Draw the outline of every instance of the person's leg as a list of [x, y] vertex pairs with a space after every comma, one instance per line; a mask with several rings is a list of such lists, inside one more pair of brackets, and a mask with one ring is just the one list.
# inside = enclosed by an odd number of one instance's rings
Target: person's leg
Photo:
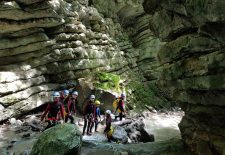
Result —
[[87, 135], [91, 135], [90, 131], [91, 125], [92, 125], [90, 121], [88, 121], [87, 130]]
[[95, 121], [95, 132], [99, 132], [97, 131], [98, 123], [99, 123], [97, 119]]
[[74, 124], [74, 119], [72, 115], [69, 116], [69, 117], [71, 124]]
[[122, 112], [119, 113], [120, 121], [122, 121], [122, 115], [123, 117]]
[[94, 125], [94, 121], [91, 119], [89, 120], [90, 126], [89, 134], [93, 133], [92, 132], [93, 127]]
[[93, 120], [93, 116], [91, 115], [90, 114], [88, 121], [88, 130], [89, 128], [88, 132], [90, 132], [87, 134], [91, 135], [93, 126], [94, 124]]
[[66, 114], [65, 119], [65, 123], [67, 123], [69, 116], [68, 118], [68, 114]]
[[83, 132], [82, 135], [86, 134], [85, 133], [85, 131], [87, 124], [87, 117], [85, 115], [84, 120]]
[[110, 144], [111, 142], [111, 135], [110, 137], [107, 133], [107, 139]]
[[50, 120], [48, 120], [48, 124], [44, 129], [43, 131], [51, 127], [52, 127], [52, 121]]
[[90, 121], [90, 133], [92, 133], [92, 128], [93, 130], [94, 123]]
[[116, 114], [115, 117], [115, 121], [116, 121], [118, 116]]

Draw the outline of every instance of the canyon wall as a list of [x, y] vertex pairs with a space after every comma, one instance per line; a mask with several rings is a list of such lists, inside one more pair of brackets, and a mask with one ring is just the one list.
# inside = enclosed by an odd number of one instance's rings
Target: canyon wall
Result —
[[[71, 87], [80, 78], [93, 77], [98, 71], [108, 72], [120, 75], [126, 80], [131, 81], [140, 81], [155, 83], [159, 72], [158, 70], [159, 64], [156, 58], [157, 52], [164, 43], [154, 36], [148, 27], [150, 15], [145, 13], [142, 5], [143, 1], [131, 0], [124, 2], [125, 1], [77, 0], [17, 0], [15, 1], [0, 1], [0, 104], [1, 108], [0, 113], [0, 121], [4, 121], [11, 117], [17, 117], [49, 101], [50, 97], [52, 91]], [[135, 91], [136, 88], [132, 88], [129, 92]], [[139, 88], [143, 86], [138, 84]]]
[[151, 16], [149, 22], [149, 27], [156, 37], [160, 38], [160, 40], [167, 43], [160, 49], [157, 55], [158, 60], [160, 64], [160, 71], [157, 83], [162, 87], [170, 90], [172, 98], [176, 100], [185, 112], [185, 115], [179, 125], [182, 135], [182, 137], [191, 150], [197, 154], [201, 155], [206, 154], [225, 154], [225, 142], [224, 138], [225, 128], [224, 130], [225, 124], [223, 120], [225, 119], [225, 98], [224, 91], [225, 93], [224, 81], [225, 77], [223, 73], [225, 68], [224, 63], [224, 56], [225, 30], [224, 26], [225, 22], [225, 1], [221, 0], [188, 0], [184, 1], [176, 0], [145, 0], [143, 5], [146, 12]]

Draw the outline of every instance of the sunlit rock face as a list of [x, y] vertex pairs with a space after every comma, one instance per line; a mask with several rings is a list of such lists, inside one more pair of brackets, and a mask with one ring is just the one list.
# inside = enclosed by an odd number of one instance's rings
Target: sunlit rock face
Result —
[[225, 94], [224, 96], [225, 88], [224, 82], [225, 78], [224, 73], [225, 65], [224, 61], [225, 25], [225, 1], [221, 0], [190, 0], [186, 1], [170, 0], [146, 0], [143, 4], [145, 11], [150, 14], [149, 27], [154, 34], [156, 36], [166, 43], [160, 50], [158, 54], [158, 59], [161, 66], [158, 82], [162, 87], [170, 89], [172, 93], [172, 97], [178, 101], [185, 112], [185, 115], [179, 126], [184, 140], [193, 152], [200, 155], [207, 154], [225, 154], [225, 121], [224, 123], [225, 115]]
[[[50, 95], [53, 90], [59, 90], [63, 87], [68, 88], [70, 84], [80, 78], [91, 77], [98, 71], [111, 72], [125, 76], [135, 73], [138, 75], [138, 79], [147, 82], [155, 83], [159, 73], [159, 64], [156, 58], [160, 47], [166, 43], [162, 42], [150, 30], [148, 25], [151, 16], [145, 13], [142, 4], [144, 0], [127, 0], [129, 1], [111, 0], [107, 1], [103, 0], [23, 0], [9, 1], [0, 1], [0, 104], [5, 107], [0, 112], [0, 122], [11, 117], [16, 117], [37, 107], [49, 101]], [[130, 77], [126, 79], [132, 80]]]
[[[120, 30], [120, 26], [113, 23], [112, 19], [103, 18], [99, 13], [95, 7], [88, 6], [88, 1], [64, 0], [18, 0], [14, 1], [4, 1], [0, 2], [0, 89], [0, 104], [5, 107], [0, 113], [0, 121], [5, 120], [10, 117], [14, 116], [18, 116], [39, 106], [49, 100], [51, 90], [59, 90], [61, 85], [65, 85], [70, 81], [93, 74], [97, 71], [113, 72], [118, 74], [122, 74], [130, 70], [129, 63], [125, 57], [125, 52], [119, 47], [119, 43], [114, 39], [114, 35], [119, 37]], [[116, 31], [109, 29], [114, 26], [118, 28]]]
[[[164, 43], [164, 42], [159, 40], [158, 37], [153, 34], [149, 28], [149, 21], [151, 16], [147, 14], [144, 10], [143, 5], [142, 7], [143, 0], [125, 0], [127, 1], [119, 0], [111, 0], [107, 1], [101, 0], [92, 0], [92, 4], [105, 17], [113, 19], [114, 23], [120, 24], [123, 29], [123, 36], [119, 37], [115, 36], [115, 38], [119, 44], [120, 48], [126, 53], [125, 55], [127, 58], [130, 67], [134, 69], [139, 70], [144, 77], [147, 82], [154, 83], [158, 76], [159, 70], [159, 64], [157, 60], [157, 54], [159, 50]], [[128, 39], [125, 38], [126, 35]]]

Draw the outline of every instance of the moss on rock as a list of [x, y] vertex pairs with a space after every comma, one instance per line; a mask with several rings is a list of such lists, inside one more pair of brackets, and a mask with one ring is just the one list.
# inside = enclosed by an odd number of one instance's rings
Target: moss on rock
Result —
[[76, 126], [69, 124], [64, 124], [60, 125], [56, 125], [56, 126], [46, 130], [40, 135], [37, 141], [34, 145], [31, 152], [31, 155], [51, 155], [49, 154], [55, 155], [78, 154], [80, 150], [82, 143], [82, 138], [81, 134], [79, 130]]
[[120, 83], [121, 79], [120, 76], [119, 76], [115, 74], [103, 72], [98, 72], [97, 74], [96, 72], [94, 86], [97, 88], [105, 90], [112, 90], [118, 92], [120, 92]]

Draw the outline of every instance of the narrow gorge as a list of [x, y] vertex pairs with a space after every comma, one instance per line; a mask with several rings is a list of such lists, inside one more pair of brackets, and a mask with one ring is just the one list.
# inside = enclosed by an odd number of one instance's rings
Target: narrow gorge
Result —
[[[135, 103], [142, 104], [143, 108], [149, 102], [157, 107], [165, 102], [178, 105], [184, 111], [185, 115], [179, 125], [182, 138], [185, 144], [195, 155], [223, 155], [225, 151], [225, 109], [225, 76], [223, 75], [225, 68], [224, 60], [225, 56], [224, 48], [225, 40], [225, 0], [219, 0], [104, 0], [7, 0], [0, 2], [0, 122], [4, 122], [12, 117], [19, 117], [45, 104], [49, 99], [52, 91], [70, 88], [77, 84], [80, 79], [87, 79], [95, 77], [98, 72], [109, 73], [120, 76], [123, 81], [122, 87], [126, 90], [128, 103], [131, 109], [136, 107]], [[154, 92], [150, 95], [147, 91]]]

